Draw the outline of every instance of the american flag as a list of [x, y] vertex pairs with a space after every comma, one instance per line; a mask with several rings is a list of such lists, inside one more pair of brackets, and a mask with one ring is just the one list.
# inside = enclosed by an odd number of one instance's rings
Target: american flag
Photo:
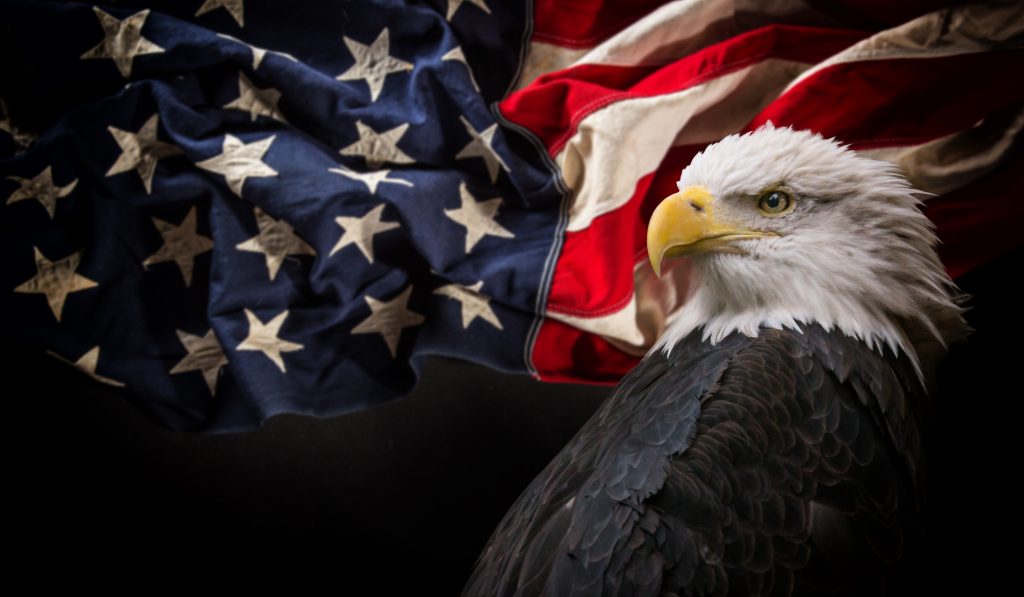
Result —
[[241, 430], [283, 411], [332, 416], [409, 393], [425, 355], [447, 355], [552, 381], [614, 382], [643, 355], [686, 295], [686, 266], [657, 281], [645, 260], [645, 222], [657, 201], [674, 191], [679, 172], [704, 145], [765, 123], [811, 129], [899, 166], [928, 197], [926, 209], [937, 225], [947, 268], [956, 276], [1019, 245], [1021, 239], [996, 232], [1024, 225], [1024, 161], [1014, 142], [1024, 122], [1024, 5], [1018, 2], [961, 3], [915, 0], [894, 9], [872, 0], [759, 2], [739, 0], [498, 2], [494, 0], [281, 3], [270, 0], [172, 0], [105, 4], [3, 2], [0, 170], [3, 336], [7, 344], [50, 354], [105, 384], [116, 386], [159, 422], [176, 429]]

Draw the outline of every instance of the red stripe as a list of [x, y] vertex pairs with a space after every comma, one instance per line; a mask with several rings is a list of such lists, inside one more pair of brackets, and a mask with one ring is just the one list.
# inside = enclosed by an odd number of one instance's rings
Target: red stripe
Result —
[[595, 218], [588, 229], [567, 233], [552, 282], [548, 300], [547, 310], [579, 316], [598, 316], [620, 310], [633, 297], [633, 273], [635, 264], [645, 259], [647, 221], [660, 200], [676, 191], [676, 182], [681, 171], [704, 145], [673, 147], [668, 153], [657, 171], [642, 178], [629, 202], [613, 211]]
[[645, 196], [653, 175], [648, 175], [639, 181], [633, 199], [621, 208], [595, 218], [586, 230], [567, 232], [560, 257], [554, 273], [548, 299], [548, 310], [578, 316], [593, 317], [615, 312], [623, 308], [633, 296], [633, 266], [642, 256], [638, 249], [646, 242], [646, 221], [639, 217], [636, 198]]
[[680, 91], [770, 58], [786, 59], [796, 62], [814, 63], [819, 62], [864, 38], [867, 34], [855, 31], [786, 26], [770, 26], [742, 34], [689, 55], [670, 64], [659, 67], [630, 67], [606, 65], [579, 65], [542, 76], [525, 88], [509, 96], [499, 104], [500, 110], [507, 119], [528, 129], [540, 138], [551, 155], [555, 155], [575, 132], [580, 121], [591, 113], [614, 102], [634, 98], [650, 97]]
[[534, 10], [534, 28], [532, 40], [539, 41], [570, 48], [590, 48], [607, 39], [626, 27], [667, 2], [667, 0], [536, 0]]
[[931, 58], [879, 60], [838, 64], [818, 72], [801, 82], [767, 107], [747, 128], [751, 130], [770, 120], [776, 125], [816, 131], [827, 137], [835, 137], [857, 149], [918, 144], [971, 127], [988, 114], [1024, 100], [1024, 78], [1008, 75], [1019, 70], [1024, 58], [1024, 50], [1006, 50]]
[[626, 354], [599, 336], [587, 333], [558, 321], [546, 318], [539, 332], [533, 348], [534, 365], [540, 379], [545, 381], [585, 383], [614, 384], [639, 361], [638, 357]]

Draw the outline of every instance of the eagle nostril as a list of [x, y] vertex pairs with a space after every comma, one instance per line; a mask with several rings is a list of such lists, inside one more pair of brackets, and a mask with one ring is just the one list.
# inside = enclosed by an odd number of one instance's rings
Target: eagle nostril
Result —
[[698, 213], [703, 213], [704, 211], [704, 207], [694, 201], [689, 201], [689, 204], [694, 211]]

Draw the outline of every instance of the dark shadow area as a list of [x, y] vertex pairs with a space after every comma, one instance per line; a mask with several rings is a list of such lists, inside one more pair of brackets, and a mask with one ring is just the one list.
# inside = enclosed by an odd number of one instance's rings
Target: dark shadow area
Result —
[[894, 594], [917, 594], [923, 591], [939, 591], [943, 594], [997, 594], [1005, 592], [1015, 574], [1019, 549], [1013, 546], [1020, 530], [1020, 506], [1014, 497], [1020, 466], [1024, 390], [1019, 382], [1023, 356], [1020, 284], [1024, 251], [1021, 247], [957, 280], [961, 288], [971, 296], [967, 318], [974, 331], [966, 344], [954, 346], [939, 373], [939, 387], [934, 399], [934, 424], [928, 441], [929, 475], [930, 551], [904, 574]]
[[[324, 582], [342, 592], [356, 585], [367, 589], [357, 594], [457, 594], [488, 535], [517, 495], [595, 409], [609, 389], [544, 384], [455, 361], [437, 359], [430, 362], [414, 395], [367, 411], [331, 419], [279, 416], [255, 433], [205, 436], [169, 432], [157, 427], [112, 391], [48, 356], [23, 354], [8, 344], [4, 350], [7, 457], [5, 544], [16, 554], [8, 566], [17, 576], [50, 582], [198, 586], [273, 582]], [[964, 290], [974, 295], [969, 319], [977, 331], [968, 345], [957, 347], [943, 373], [931, 446], [931, 551], [899, 579], [900, 594], [938, 588], [983, 595], [1002, 585], [999, 570], [1010, 570], [1014, 550], [995, 542], [1016, 538], [1019, 419], [1020, 297], [1013, 288], [1020, 276], [1021, 250], [961, 279]]]

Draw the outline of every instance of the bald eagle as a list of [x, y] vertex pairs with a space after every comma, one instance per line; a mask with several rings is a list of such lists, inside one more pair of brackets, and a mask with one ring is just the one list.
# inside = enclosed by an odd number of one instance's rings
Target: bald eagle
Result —
[[757, 595], [818, 594], [844, 587], [872, 591], [882, 569], [915, 548], [921, 525], [926, 387], [929, 367], [944, 346], [966, 334], [958, 293], [937, 257], [931, 224], [919, 210], [920, 196], [891, 164], [870, 160], [821, 135], [766, 125], [751, 133], [730, 136], [703, 150], [681, 174], [678, 191], [658, 205], [650, 220], [647, 251], [656, 274], [670, 257], [689, 257], [694, 276], [687, 299], [653, 349], [620, 383], [611, 397], [521, 495], [494, 532], [465, 589], [464, 595]]

